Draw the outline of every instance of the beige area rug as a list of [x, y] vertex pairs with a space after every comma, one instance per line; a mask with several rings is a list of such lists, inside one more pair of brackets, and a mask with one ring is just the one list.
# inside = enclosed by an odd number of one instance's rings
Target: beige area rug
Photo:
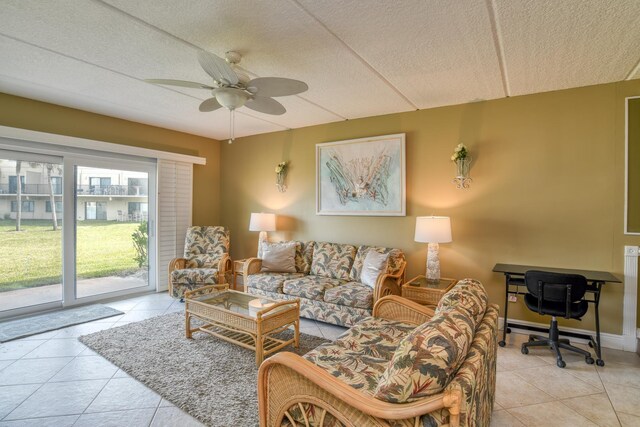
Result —
[[[192, 341], [184, 337], [184, 314], [173, 313], [82, 336], [79, 340], [172, 403], [209, 426], [255, 426], [259, 425], [257, 399], [257, 370], [254, 352], [203, 333], [195, 333]], [[282, 351], [293, 351], [302, 355], [328, 340], [300, 333], [300, 348], [287, 347]], [[286, 331], [282, 333], [290, 336], [294, 331]]]

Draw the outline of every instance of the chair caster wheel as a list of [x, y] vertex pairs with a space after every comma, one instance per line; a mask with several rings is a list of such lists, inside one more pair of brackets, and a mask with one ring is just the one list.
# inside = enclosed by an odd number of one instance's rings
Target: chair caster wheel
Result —
[[511, 333], [511, 331], [512, 333], [511, 328], [507, 327], [506, 330], [507, 333]]
[[505, 347], [506, 343], [504, 340], [502, 340], [498, 342], [498, 345], [501, 347]]
[[600, 367], [604, 366], [605, 364], [603, 360], [601, 359], [597, 359], [596, 361], [596, 365]]
[[562, 360], [558, 360], [557, 362], [557, 366], [560, 368], [564, 368], [566, 367], [566, 363]]
[[586, 357], [585, 360], [586, 363], [590, 365], [594, 364], [595, 361], [594, 360], [592, 357]]
[[524, 346], [522, 346], [521, 349], [521, 353], [526, 355], [527, 353], [528, 355], [529, 351], [528, 347]]

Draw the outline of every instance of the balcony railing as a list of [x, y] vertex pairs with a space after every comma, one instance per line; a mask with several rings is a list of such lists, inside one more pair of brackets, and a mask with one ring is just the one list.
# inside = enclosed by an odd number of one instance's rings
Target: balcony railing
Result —
[[[148, 188], [144, 186], [114, 185], [99, 186], [97, 185], [81, 185], [77, 187], [77, 194], [83, 196], [97, 195], [100, 196], [148, 196]], [[50, 189], [49, 184], [22, 184], [22, 195], [50, 195]], [[15, 195], [17, 191], [17, 186], [8, 184], [0, 184], [0, 195]], [[62, 185], [53, 185], [54, 195], [62, 195]]]
[[99, 186], [97, 185], [81, 185], [77, 187], [77, 195], [93, 195], [116, 196], [148, 196], [148, 188], [145, 186], [113, 185]]
[[[49, 184], [22, 184], [22, 194], [29, 195], [50, 195], [50, 188]], [[17, 190], [17, 185], [7, 184], [0, 184], [0, 194], [16, 194]], [[62, 185], [53, 185], [54, 195], [62, 195]]]

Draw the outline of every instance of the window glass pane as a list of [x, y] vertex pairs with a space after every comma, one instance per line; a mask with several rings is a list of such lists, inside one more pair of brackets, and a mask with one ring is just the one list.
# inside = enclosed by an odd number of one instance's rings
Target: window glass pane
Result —
[[[0, 152], [0, 259], [11, 261], [0, 264], [0, 315], [8, 311], [62, 300], [62, 229], [61, 215], [55, 215], [46, 209], [53, 199], [62, 211], [62, 164], [9, 159]], [[57, 180], [60, 184], [59, 191], [52, 194], [50, 184]]]
[[148, 173], [112, 169], [94, 168], [79, 166], [76, 169], [76, 197], [79, 208], [76, 226], [76, 293], [79, 298], [128, 289], [148, 286], [148, 224]]

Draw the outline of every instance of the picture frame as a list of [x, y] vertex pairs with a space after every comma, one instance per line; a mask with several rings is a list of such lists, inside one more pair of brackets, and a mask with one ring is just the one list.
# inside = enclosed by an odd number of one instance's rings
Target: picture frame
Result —
[[322, 143], [316, 145], [316, 215], [386, 216], [406, 216], [406, 168], [405, 133]]

